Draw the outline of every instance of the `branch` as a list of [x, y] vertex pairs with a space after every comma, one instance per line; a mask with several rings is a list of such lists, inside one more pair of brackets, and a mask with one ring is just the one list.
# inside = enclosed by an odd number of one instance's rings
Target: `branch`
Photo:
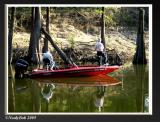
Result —
[[62, 50], [60, 50], [56, 44], [54, 42], [51, 37], [44, 29], [45, 28], [41, 28], [41, 31], [46, 37], [50, 42], [51, 44], [60, 56], [66, 64], [72, 65], [76, 66], [76, 64], [69, 59]]

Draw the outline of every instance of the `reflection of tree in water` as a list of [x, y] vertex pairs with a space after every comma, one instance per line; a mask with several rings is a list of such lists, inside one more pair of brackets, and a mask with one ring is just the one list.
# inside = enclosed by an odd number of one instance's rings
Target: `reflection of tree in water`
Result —
[[145, 89], [145, 85], [149, 84], [144, 82], [149, 80], [145, 80], [144, 77], [145, 79], [145, 75], [146, 69], [145, 71], [146, 65], [134, 65], [134, 69], [136, 77], [137, 84], [136, 97], [136, 101], [137, 111], [140, 112], [148, 111], [148, 106], [149, 108], [148, 103], [148, 89]]
[[8, 99], [9, 103], [8, 101], [9, 106], [9, 110], [7, 111], [12, 112], [16, 111], [15, 110], [15, 82], [13, 69], [11, 65], [9, 65], [9, 78], [8, 83], [9, 81], [8, 85], [9, 83], [9, 87], [8, 91], [9, 89], [8, 93], [8, 97], [9, 97]]
[[14, 67], [11, 65], [9, 65], [8, 76], [9, 80], [8, 78], [8, 105], [9, 106], [8, 111], [11, 112], [18, 112], [16, 111], [20, 112], [25, 111], [27, 109], [29, 110], [27, 111], [32, 111], [31, 107], [29, 107], [33, 104], [30, 103], [30, 93], [29, 95], [27, 94], [29, 86], [28, 86], [30, 82], [29, 83], [29, 79], [19, 79], [15, 78], [15, 74]]
[[106, 86], [98, 86], [97, 89], [96, 99], [95, 99], [94, 103], [96, 107], [98, 107], [99, 112], [103, 111], [102, 110], [102, 109], [104, 102], [104, 97], [106, 89]]
[[34, 81], [32, 81], [31, 86], [31, 91], [30, 89], [31, 94], [31, 98], [32, 102], [33, 112], [40, 112], [41, 110], [41, 104], [40, 93], [39, 95], [40, 91], [40, 83], [38, 83]]

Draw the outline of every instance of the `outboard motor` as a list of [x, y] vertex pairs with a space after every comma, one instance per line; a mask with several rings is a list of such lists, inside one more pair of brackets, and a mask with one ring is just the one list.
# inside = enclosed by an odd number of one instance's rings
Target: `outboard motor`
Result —
[[22, 59], [18, 59], [16, 62], [15, 67], [15, 78], [24, 78], [24, 75], [28, 68], [29, 64], [28, 62]]

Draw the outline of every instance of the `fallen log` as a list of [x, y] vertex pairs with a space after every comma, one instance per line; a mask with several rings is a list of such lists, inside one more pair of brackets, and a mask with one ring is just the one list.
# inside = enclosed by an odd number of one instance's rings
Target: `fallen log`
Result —
[[57, 52], [64, 62], [64, 63], [68, 65], [69, 63], [69, 65], [78, 66], [76, 64], [69, 59], [63, 51], [58, 48], [58, 47], [54, 42], [51, 37], [44, 29], [45, 28], [41, 28], [41, 31], [50, 42], [51, 44]]

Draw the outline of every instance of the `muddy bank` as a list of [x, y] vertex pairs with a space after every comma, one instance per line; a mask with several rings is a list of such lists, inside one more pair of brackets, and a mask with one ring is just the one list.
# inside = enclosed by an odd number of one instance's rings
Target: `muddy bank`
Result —
[[[51, 32], [50, 34], [55, 42], [61, 50], [63, 50], [67, 55], [71, 59], [78, 64], [91, 63], [95, 63], [97, 59], [96, 58], [95, 44], [99, 35], [95, 35], [87, 34], [81, 31], [76, 29], [74, 26], [68, 25], [63, 25], [64, 27], [59, 28], [53, 24], [51, 26]], [[118, 30], [112, 28], [107, 30], [105, 38], [106, 44], [106, 49], [108, 60], [109, 63], [114, 65], [115, 64], [121, 65], [122, 64], [132, 61], [136, 48], [136, 31], [126, 30], [126, 31], [118, 29]], [[27, 59], [28, 48], [30, 36], [30, 34], [26, 32], [16, 32], [15, 34], [14, 32], [13, 43], [13, 62], [14, 62], [19, 58], [24, 57]], [[62, 61], [50, 44], [49, 45], [49, 50], [51, 51], [53, 56], [58, 63], [62, 63]], [[146, 55], [148, 60], [149, 41], [148, 32], [146, 32], [144, 38], [145, 36]], [[40, 46], [41, 50], [43, 46], [43, 38], [40, 39], [41, 47]]]
[[[93, 64], [97, 65], [97, 60], [96, 51], [91, 48], [88, 48], [88, 46], [81, 48], [66, 48], [62, 49], [69, 58], [78, 65], [91, 64]], [[121, 65], [127, 62], [129, 58], [129, 57], [124, 56], [127, 55], [122, 53], [118, 54], [115, 49], [109, 50], [111, 49], [106, 49], [107, 55], [107, 62], [111, 65]], [[28, 60], [27, 56], [28, 52], [28, 48], [27, 47], [25, 48], [17, 48], [13, 50], [13, 63], [15, 63], [18, 58], [22, 58], [23, 59]], [[62, 64], [63, 62], [63, 61], [60, 57], [56, 51], [51, 51], [52, 55], [53, 55], [54, 59], [58, 64]]]

